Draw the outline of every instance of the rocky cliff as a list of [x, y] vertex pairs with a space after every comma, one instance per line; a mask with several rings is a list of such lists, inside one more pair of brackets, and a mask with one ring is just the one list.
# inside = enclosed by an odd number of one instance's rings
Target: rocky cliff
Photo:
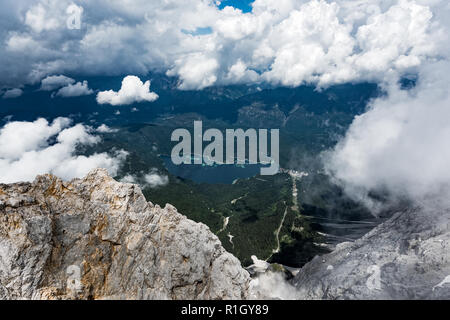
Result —
[[298, 290], [296, 298], [305, 299], [450, 299], [450, 212], [437, 209], [432, 210], [417, 209], [400, 212], [358, 240], [353, 243], [344, 243], [337, 246], [336, 250], [329, 254], [316, 258], [304, 266], [292, 282]]
[[168, 204], [164, 209], [146, 201], [137, 185], [116, 182], [103, 170], [95, 170], [83, 179], [65, 182], [51, 175], [38, 176], [33, 183], [20, 183], [0, 186], [0, 299], [242, 299], [274, 296], [266, 293], [280, 288], [280, 297], [307, 299], [450, 299], [450, 211], [417, 209], [400, 212], [354, 243], [342, 243], [331, 253], [314, 259], [303, 267], [291, 283], [296, 287], [286, 286], [281, 278], [259, 279], [261, 292], [251, 289], [249, 275], [235, 257], [225, 251], [217, 237], [211, 233], [207, 226], [189, 220]]
[[233, 299], [247, 298], [249, 276], [235, 257], [225, 251], [217, 237], [211, 233], [207, 226], [189, 220], [168, 204], [164, 209], [146, 201], [139, 188], [135, 185], [116, 182], [103, 170], [95, 170], [83, 179], [64, 182], [51, 175], [38, 176], [33, 183], [22, 183], [0, 186], [0, 299]]

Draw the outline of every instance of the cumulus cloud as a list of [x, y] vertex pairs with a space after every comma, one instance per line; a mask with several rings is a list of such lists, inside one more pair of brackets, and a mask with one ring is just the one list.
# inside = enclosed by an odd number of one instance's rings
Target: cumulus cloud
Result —
[[144, 84], [137, 76], [128, 76], [123, 79], [122, 83], [121, 88], [118, 92], [111, 90], [99, 92], [97, 95], [97, 102], [100, 104], [108, 104], [116, 106], [119, 105], [128, 105], [137, 102], [144, 102], [142, 101], [152, 102], [158, 99], [158, 95], [155, 93], [150, 91], [150, 81], [146, 81]]
[[41, 81], [41, 85], [40, 90], [47, 91], [52, 91], [65, 86], [71, 85], [76, 82], [75, 81], [74, 79], [67, 77], [63, 75], [60, 75], [56, 76], [49, 76], [45, 78]]
[[14, 88], [6, 91], [5, 92], [2, 97], [4, 99], [8, 99], [20, 97], [23, 94], [23, 90], [19, 88]]
[[120, 165], [127, 155], [125, 151], [117, 151], [113, 156], [106, 153], [96, 153], [90, 156], [76, 155], [76, 146], [81, 145], [92, 145], [99, 142], [100, 138], [92, 134], [90, 128], [80, 124], [72, 125], [69, 118], [57, 118], [51, 123], [44, 119], [39, 119], [33, 122], [10, 122], [0, 129], [0, 183], [9, 183], [21, 181], [32, 181], [37, 174], [52, 173], [66, 180], [86, 175], [91, 170], [98, 167], [106, 168], [111, 175], [116, 175]]
[[176, 67], [168, 71], [167, 74], [171, 76], [179, 76], [181, 81], [179, 85], [180, 89], [202, 89], [214, 85], [217, 80], [217, 71], [219, 67], [219, 63], [216, 59], [207, 57], [202, 54], [195, 54], [176, 60]]
[[74, 84], [69, 84], [66, 86], [58, 90], [59, 91], [55, 94], [58, 96], [65, 97], [75, 97], [80, 96], [89, 95], [94, 93], [94, 91], [88, 87], [88, 82], [86, 81], [82, 81], [84, 82], [78, 82]]
[[[306, 83], [314, 83], [322, 86], [351, 81], [383, 81], [403, 73], [414, 72], [426, 61], [441, 56], [437, 46], [444, 41], [439, 26], [432, 17], [448, 4], [446, 0], [382, 0], [360, 1], [337, 0], [333, 1], [319, 0], [302, 1], [292, 0], [277, 1], [257, 0], [252, 3], [253, 11], [248, 13], [229, 7], [220, 10], [214, 1], [182, 0], [129, 1], [125, 2], [95, 1], [83, 1], [82, 29], [74, 31], [66, 28], [67, 8], [72, 2], [68, 0], [41, 0], [33, 4], [24, 0], [8, 1], [1, 13], [3, 32], [0, 36], [0, 54], [4, 61], [0, 67], [0, 84], [15, 88], [24, 83], [33, 83], [48, 75], [69, 72], [93, 75], [147, 74], [150, 70], [164, 72], [179, 78], [179, 89], [201, 89], [209, 86], [236, 83], [256, 83], [264, 81], [276, 85], [295, 86]], [[185, 32], [204, 29], [211, 30], [207, 33]]]

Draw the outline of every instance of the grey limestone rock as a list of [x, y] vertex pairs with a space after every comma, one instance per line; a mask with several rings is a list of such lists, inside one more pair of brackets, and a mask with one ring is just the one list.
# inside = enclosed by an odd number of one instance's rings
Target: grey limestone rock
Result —
[[342, 243], [331, 253], [314, 259], [303, 267], [292, 282], [298, 290], [298, 298], [303, 299], [450, 299], [450, 212], [445, 210], [415, 209], [398, 213], [354, 243]]
[[84, 178], [65, 182], [51, 175], [38, 176], [33, 183], [20, 183], [0, 186], [0, 299], [244, 299], [248, 297], [249, 275], [236, 258], [224, 250], [218, 238], [203, 224], [193, 222], [177, 212], [170, 204], [163, 208], [146, 201], [140, 189], [135, 185], [116, 182], [103, 169], [96, 169]]

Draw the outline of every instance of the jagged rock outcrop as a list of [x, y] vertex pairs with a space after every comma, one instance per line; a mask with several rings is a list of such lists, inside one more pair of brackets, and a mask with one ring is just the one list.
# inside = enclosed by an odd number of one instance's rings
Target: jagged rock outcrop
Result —
[[205, 225], [191, 221], [177, 212], [170, 204], [163, 209], [146, 201], [139, 188], [135, 185], [116, 182], [108, 176], [105, 170], [97, 169], [83, 179], [64, 182], [51, 175], [38, 176], [33, 183], [20, 183], [0, 186], [0, 299], [221, 299], [246, 299], [248, 294], [249, 276], [236, 258], [224, 250], [219, 240]]
[[353, 243], [344, 243], [337, 246], [336, 250], [329, 254], [314, 259], [303, 267], [293, 281], [298, 290], [298, 298], [303, 299], [450, 299], [450, 211], [417, 209], [399, 213], [380, 225], [363, 237]]

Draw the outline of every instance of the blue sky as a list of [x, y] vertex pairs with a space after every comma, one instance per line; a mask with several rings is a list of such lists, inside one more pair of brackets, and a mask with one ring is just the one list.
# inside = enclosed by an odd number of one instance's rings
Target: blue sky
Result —
[[253, 3], [253, 0], [223, 0], [219, 6], [220, 9], [222, 9], [227, 6], [231, 6], [242, 10], [244, 13], [247, 12], [251, 12], [252, 10], [251, 3]]
[[190, 34], [195, 36], [200, 35], [204, 35], [211, 34], [212, 32], [212, 28], [210, 27], [206, 27], [202, 28], [198, 28], [194, 31], [190, 31], [188, 30], [182, 29], [182, 32], [186, 34]]

